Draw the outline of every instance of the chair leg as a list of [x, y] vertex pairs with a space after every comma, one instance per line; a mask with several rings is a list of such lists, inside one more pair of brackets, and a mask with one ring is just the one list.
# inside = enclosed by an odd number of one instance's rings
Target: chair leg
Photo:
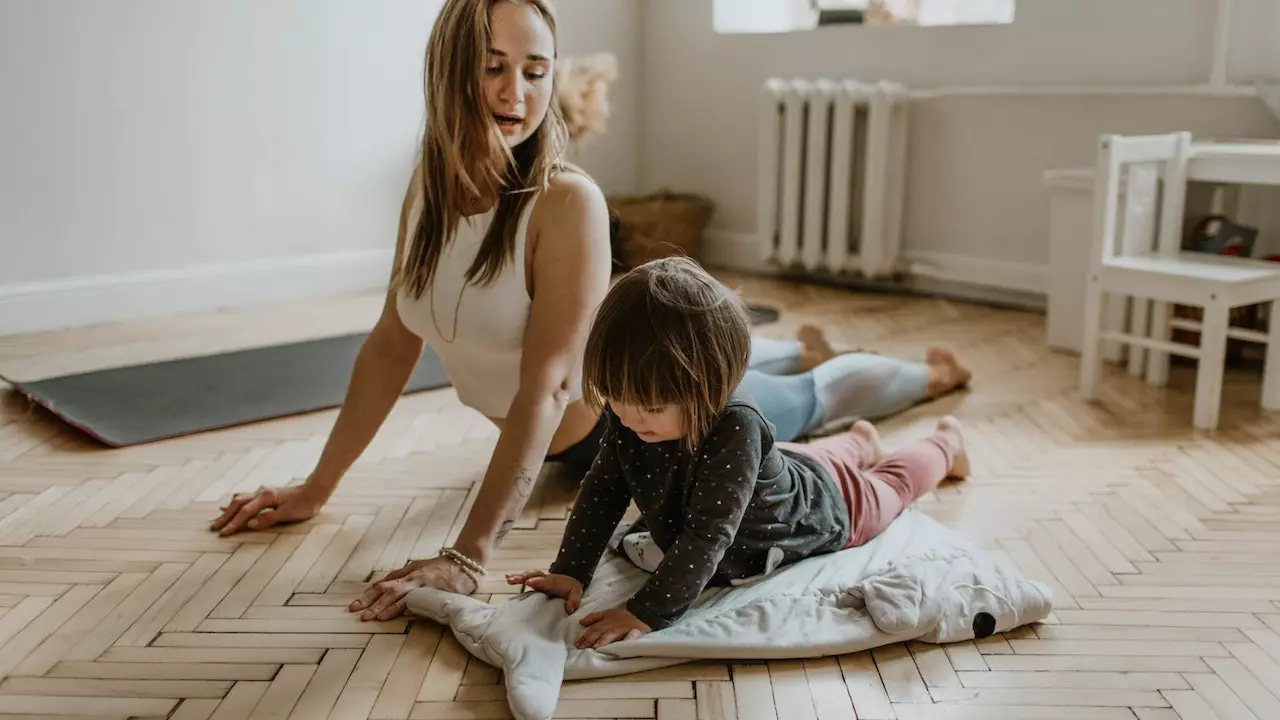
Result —
[[[1150, 302], [1147, 298], [1134, 296], [1130, 310], [1129, 333], [1139, 337], [1149, 337], [1148, 314]], [[1146, 358], [1149, 351], [1141, 346], [1132, 345], [1128, 346], [1128, 371], [1131, 376], [1138, 377], [1144, 375]]]
[[[1146, 380], [1149, 385], [1159, 387], [1167, 386], [1170, 358], [1169, 353], [1152, 349], [1148, 350]], [[1169, 341], [1171, 337], [1169, 322], [1169, 304], [1162, 301], [1157, 301], [1152, 304], [1151, 325], [1150, 336], [1154, 339], [1165, 341]]]
[[1229, 309], [1225, 303], [1215, 300], [1205, 306], [1200, 334], [1200, 356], [1197, 371], [1193, 424], [1197, 429], [1212, 430], [1217, 428], [1219, 420], [1225, 363]]
[[1261, 405], [1264, 410], [1280, 410], [1280, 302], [1274, 301], [1268, 306], [1269, 326], [1264, 369]]
[[[1135, 300], [1113, 293], [1107, 295], [1102, 324], [1103, 331], [1111, 331], [1123, 333], [1127, 333], [1129, 324], [1129, 305]], [[1132, 346], [1127, 346], [1122, 343], [1104, 343], [1101, 352], [1103, 362], [1118, 365], [1123, 362]]]
[[1081, 397], [1087, 401], [1096, 401], [1100, 395], [1100, 385], [1102, 366], [1102, 352], [1101, 327], [1107, 299], [1101, 285], [1096, 279], [1090, 278], [1086, 288], [1086, 294], [1084, 308], [1084, 329], [1082, 343], [1079, 388]]

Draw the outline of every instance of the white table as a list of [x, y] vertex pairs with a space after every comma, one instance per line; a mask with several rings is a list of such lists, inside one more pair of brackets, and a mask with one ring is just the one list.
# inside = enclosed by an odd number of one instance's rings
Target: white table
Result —
[[[1280, 186], [1280, 141], [1250, 140], [1207, 140], [1192, 142], [1188, 168], [1188, 180], [1218, 184], [1223, 194], [1217, 205], [1216, 211], [1232, 219], [1239, 217], [1239, 191], [1241, 185], [1261, 185]], [[1228, 337], [1263, 343], [1267, 342], [1267, 333], [1232, 326], [1228, 332]], [[1171, 325], [1176, 328], [1198, 331], [1201, 325], [1197, 320], [1171, 319]]]
[[1232, 184], [1280, 185], [1280, 140], [1274, 142], [1258, 141], [1245, 142], [1205, 140], [1192, 143], [1191, 156], [1188, 166], [1188, 180]]
[[[1079, 352], [1083, 329], [1080, 310], [1083, 306], [1084, 286], [1092, 240], [1093, 168], [1048, 170], [1042, 177], [1050, 192], [1049, 227], [1050, 285], [1047, 300], [1046, 341], [1050, 347], [1073, 353]], [[1221, 185], [1221, 198], [1215, 202], [1213, 188], [1206, 185], [1188, 189], [1187, 217], [1199, 217], [1214, 211], [1233, 217], [1238, 215], [1238, 189], [1241, 184], [1280, 185], [1280, 141], [1257, 140], [1248, 142], [1220, 139], [1194, 141], [1188, 169], [1189, 181]], [[1125, 323], [1123, 303], [1111, 303], [1106, 325], [1110, 329], [1118, 329]], [[1119, 349], [1110, 349], [1107, 359], [1114, 362], [1120, 359]]]

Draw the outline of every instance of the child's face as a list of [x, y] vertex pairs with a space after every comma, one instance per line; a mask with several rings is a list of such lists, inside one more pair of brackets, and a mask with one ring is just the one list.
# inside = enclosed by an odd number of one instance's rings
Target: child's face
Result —
[[681, 439], [685, 434], [683, 415], [677, 405], [667, 405], [652, 407], [643, 407], [610, 401], [610, 406], [625, 426], [632, 430], [644, 441], [653, 443]]

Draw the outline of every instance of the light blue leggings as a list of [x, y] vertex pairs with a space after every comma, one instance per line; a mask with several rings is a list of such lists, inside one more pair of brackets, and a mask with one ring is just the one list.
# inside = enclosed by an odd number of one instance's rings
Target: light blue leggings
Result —
[[753, 335], [749, 368], [738, 389], [755, 402], [767, 420], [774, 425], [777, 441], [791, 441], [835, 419], [856, 419], [877, 420], [903, 411], [926, 399], [929, 370], [926, 365], [867, 353], [853, 353], [840, 355], [806, 372], [798, 373], [802, 347], [798, 341], [777, 340]]

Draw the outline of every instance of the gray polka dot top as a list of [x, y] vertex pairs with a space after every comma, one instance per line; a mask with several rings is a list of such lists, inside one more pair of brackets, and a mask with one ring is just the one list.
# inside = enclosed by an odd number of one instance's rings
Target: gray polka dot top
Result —
[[735, 398], [725, 409], [696, 453], [690, 455], [682, 440], [648, 443], [629, 430], [606, 408], [607, 426], [597, 458], [584, 480], [566, 529], [560, 551], [549, 571], [569, 575], [588, 585], [610, 539], [632, 500], [641, 512], [641, 523], [665, 554], [661, 565], [626, 607], [654, 630], [666, 627], [683, 615], [706, 587], [762, 573], [770, 547], [782, 550], [784, 565], [808, 556], [841, 549], [849, 536], [849, 512], [837, 484], [811, 459], [775, 447], [773, 428], [751, 402]]

